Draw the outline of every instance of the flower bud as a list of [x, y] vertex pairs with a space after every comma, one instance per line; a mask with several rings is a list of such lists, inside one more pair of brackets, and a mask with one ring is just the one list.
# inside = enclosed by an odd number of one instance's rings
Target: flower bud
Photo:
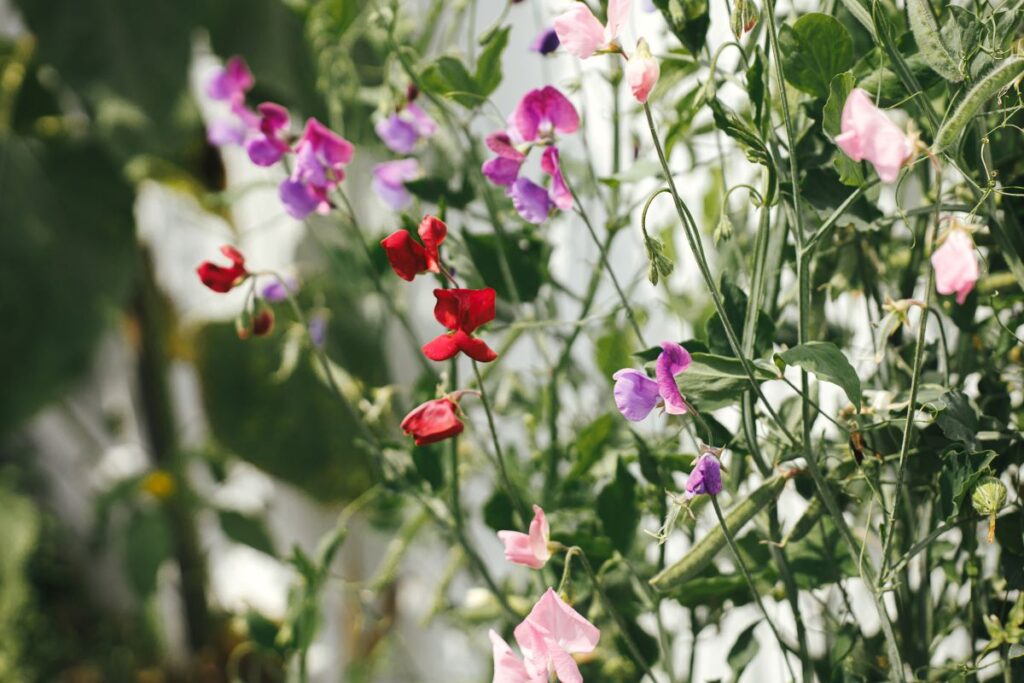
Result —
[[759, 18], [759, 10], [756, 4], [753, 0], [736, 0], [730, 18], [730, 27], [737, 40], [744, 34], [752, 30]]
[[664, 254], [664, 247], [661, 241], [646, 234], [644, 240], [646, 250], [649, 263], [648, 278], [652, 284], [656, 286], [660, 279], [668, 277], [674, 271], [674, 264], [672, 260]]
[[735, 228], [727, 210], [723, 210], [719, 220], [714, 230], [713, 235], [716, 244], [730, 240], [734, 234]]
[[994, 542], [996, 516], [1005, 504], [1007, 493], [1005, 485], [998, 479], [994, 477], [986, 477], [975, 488], [972, 495], [972, 505], [977, 513], [989, 517], [988, 543]]
[[652, 55], [645, 39], [641, 38], [633, 55], [629, 60], [625, 68], [625, 77], [636, 100], [641, 103], [646, 103], [651, 92], [660, 77], [660, 66], [658, 62]]

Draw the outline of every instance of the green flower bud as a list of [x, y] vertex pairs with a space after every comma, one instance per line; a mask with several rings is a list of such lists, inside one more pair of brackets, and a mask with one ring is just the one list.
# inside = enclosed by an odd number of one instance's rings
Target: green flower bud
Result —
[[976, 512], [989, 517], [988, 543], [994, 542], [996, 516], [1004, 505], [1007, 497], [1007, 489], [1002, 482], [994, 477], [986, 477], [975, 488], [972, 495], [972, 504]]
[[646, 250], [649, 263], [648, 277], [651, 283], [656, 286], [660, 279], [668, 277], [674, 271], [674, 264], [670, 258], [665, 255], [664, 250], [664, 245], [656, 238], [645, 235], [644, 240]]
[[714, 230], [713, 235], [716, 244], [730, 240], [735, 232], [735, 228], [727, 210], [723, 210], [719, 220]]

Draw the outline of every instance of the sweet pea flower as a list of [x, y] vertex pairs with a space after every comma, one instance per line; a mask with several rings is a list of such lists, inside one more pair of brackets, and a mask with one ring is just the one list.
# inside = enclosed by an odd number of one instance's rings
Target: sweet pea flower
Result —
[[543, 509], [533, 504], [534, 517], [530, 524], [528, 534], [516, 531], [503, 530], [498, 532], [498, 537], [505, 545], [505, 557], [508, 561], [535, 569], [541, 569], [551, 557], [551, 552], [548, 546], [550, 539], [550, 529]]
[[201, 282], [210, 289], [219, 293], [226, 293], [250, 276], [245, 266], [245, 258], [240, 252], [230, 245], [225, 245], [220, 248], [221, 253], [231, 261], [231, 265], [226, 267], [207, 261], [202, 262], [196, 269]]
[[512, 128], [523, 142], [531, 142], [551, 139], [555, 133], [570, 134], [578, 130], [580, 123], [579, 114], [569, 99], [554, 86], [546, 86], [543, 88], [531, 90], [520, 100], [510, 119]]
[[457, 414], [458, 404], [449, 397], [444, 397], [425, 402], [414, 409], [401, 421], [400, 427], [406, 435], [413, 435], [415, 445], [420, 446], [438, 442], [455, 436], [462, 432], [464, 427]]
[[628, 61], [624, 71], [625, 78], [630, 87], [635, 98], [640, 103], [646, 103], [650, 93], [658, 81], [660, 74], [660, 66], [657, 60], [653, 58], [646, 40], [639, 39], [635, 53]]
[[219, 69], [207, 84], [206, 92], [211, 99], [228, 102], [235, 106], [243, 103], [247, 92], [254, 86], [254, 78], [246, 62], [240, 57], [236, 56], [229, 59], [225, 66]]
[[405, 186], [405, 182], [415, 180], [423, 174], [416, 158], [409, 158], [380, 163], [373, 167], [372, 187], [382, 201], [395, 211], [401, 211], [407, 208], [412, 202], [412, 196]]
[[557, 32], [554, 28], [546, 28], [539, 34], [531, 44], [530, 49], [533, 51], [545, 56], [550, 54], [556, 51], [560, 44]]
[[480, 289], [434, 289], [436, 301], [434, 312], [436, 320], [450, 331], [423, 345], [422, 350], [427, 358], [436, 361], [449, 360], [461, 351], [471, 358], [480, 362], [491, 362], [497, 358], [497, 354], [482, 340], [471, 335], [477, 328], [493, 319], [495, 315], [495, 290], [490, 288]]
[[560, 157], [558, 149], [553, 146], [549, 146], [544, 151], [541, 158], [541, 167], [544, 172], [551, 176], [551, 186], [549, 192], [550, 199], [555, 206], [564, 211], [572, 208], [574, 199], [565, 181], [560, 168]]
[[313, 314], [308, 324], [308, 331], [310, 339], [314, 346], [321, 349], [325, 346], [328, 328], [328, 317], [324, 311], [320, 310]]
[[912, 155], [914, 146], [910, 138], [880, 110], [873, 103], [868, 93], [856, 87], [850, 93], [844, 105], [841, 117], [841, 134], [834, 139], [842, 151], [855, 161], [867, 160], [872, 163], [881, 180], [885, 182], [892, 182], [896, 180], [903, 165]]
[[489, 135], [486, 139], [486, 144], [497, 156], [484, 162], [482, 169], [483, 173], [492, 184], [508, 187], [514, 183], [527, 156], [515, 146], [508, 132], [499, 131]]
[[931, 262], [935, 271], [936, 289], [940, 295], [948, 295], [955, 294], [957, 303], [962, 305], [974, 287], [979, 275], [978, 259], [973, 239], [967, 229], [958, 221], [954, 221], [941, 246], [932, 253]]
[[398, 154], [407, 154], [411, 153], [420, 139], [430, 137], [436, 132], [437, 126], [436, 122], [417, 105], [410, 102], [401, 111], [393, 113], [376, 124], [375, 129], [379, 137], [390, 150]]
[[487, 633], [491, 641], [494, 661], [494, 675], [491, 683], [548, 683], [548, 677], [546, 672], [542, 671], [531, 672], [524, 661], [516, 656], [508, 644], [492, 629]]
[[567, 51], [581, 59], [586, 59], [599, 50], [615, 49], [614, 43], [627, 19], [633, 0], [608, 0], [608, 22], [605, 26], [594, 15], [588, 6], [584, 2], [574, 3], [573, 7], [554, 19], [554, 27], [560, 41]]
[[288, 111], [282, 106], [272, 102], [265, 102], [257, 106], [258, 116], [257, 128], [246, 143], [246, 150], [251, 161], [258, 166], [267, 167], [274, 165], [291, 149], [287, 141], [282, 137], [282, 133], [287, 134], [290, 121]]
[[721, 468], [719, 459], [711, 452], [706, 451], [700, 455], [694, 464], [694, 468], [687, 478], [686, 489], [686, 498], [691, 500], [694, 496], [703, 494], [716, 495], [722, 491]]
[[288, 276], [281, 280], [274, 278], [263, 287], [261, 291], [261, 295], [264, 300], [273, 303], [277, 303], [287, 300], [290, 294], [295, 294], [298, 290], [298, 283], [294, 277]]
[[543, 223], [549, 216], [551, 211], [555, 206], [549, 195], [548, 190], [527, 178], [523, 177], [516, 180], [509, 189], [509, 195], [518, 214], [525, 220], [534, 224]]
[[279, 186], [279, 195], [288, 213], [299, 220], [303, 219], [315, 211], [325, 213], [329, 210], [328, 192], [339, 184], [344, 177], [344, 167], [353, 159], [354, 147], [350, 142], [332, 131], [314, 118], [310, 118], [301, 137], [295, 147], [295, 167], [293, 173]]
[[671, 342], [662, 342], [662, 351], [656, 362], [656, 378], [652, 379], [642, 372], [632, 369], [621, 369], [614, 374], [615, 386], [613, 392], [616, 404], [621, 414], [629, 421], [641, 421], [646, 418], [661, 399], [666, 413], [673, 415], [681, 415], [688, 412], [688, 407], [678, 388], [675, 377], [686, 370], [691, 364], [691, 356], [681, 345]]
[[550, 587], [533, 608], [525, 620], [514, 629], [515, 638], [524, 656], [524, 668], [529, 675], [535, 676], [539, 673], [547, 676], [553, 671], [561, 683], [583, 683], [583, 678], [572, 655], [592, 652], [600, 640], [600, 631], [559, 597]]
[[[417, 230], [423, 245], [417, 243], [407, 231], [402, 229], [396, 231], [381, 241], [381, 245], [384, 249], [389, 262], [396, 274], [407, 281], [412, 281], [417, 274], [428, 272], [441, 273], [439, 248], [447, 236], [447, 225], [437, 217], [428, 215], [424, 217]], [[493, 318], [493, 300], [491, 317]]]

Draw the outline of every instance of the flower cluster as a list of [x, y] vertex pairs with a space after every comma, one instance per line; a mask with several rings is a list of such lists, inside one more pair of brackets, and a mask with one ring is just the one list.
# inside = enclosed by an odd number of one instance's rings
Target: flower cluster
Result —
[[[573, 197], [562, 175], [556, 134], [573, 134], [581, 125], [578, 112], [566, 96], [553, 86], [530, 90], [521, 100], [509, 118], [507, 130], [494, 132], [486, 138], [486, 145], [497, 155], [483, 163], [482, 171], [491, 183], [505, 188], [520, 216], [530, 223], [541, 224], [554, 209], [567, 210], [573, 206]], [[535, 147], [542, 147], [541, 168], [550, 179], [550, 185], [547, 189], [519, 174], [530, 150]]]
[[280, 162], [289, 154], [294, 154], [294, 169], [279, 187], [279, 196], [289, 215], [301, 220], [315, 212], [326, 213], [332, 206], [329, 195], [344, 179], [344, 169], [352, 160], [354, 148], [351, 143], [312, 117], [308, 119], [300, 136], [296, 140], [290, 133], [291, 120], [287, 108], [272, 102], [260, 103], [254, 111], [246, 105], [246, 94], [253, 87], [254, 77], [242, 58], [234, 57], [208, 83], [207, 94], [213, 99], [227, 102], [232, 118], [214, 120], [209, 126], [207, 136], [212, 145], [223, 146], [231, 144], [243, 146], [252, 162], [257, 166], [270, 167]]
[[621, 414], [629, 421], [643, 421], [660, 401], [663, 405], [665, 412], [672, 415], [680, 415], [688, 413], [688, 406], [677, 385], [675, 377], [686, 370], [692, 362], [690, 354], [681, 345], [667, 341], [662, 343], [662, 350], [656, 362], [656, 379], [652, 379], [644, 373], [634, 369], [621, 369], [612, 376], [615, 381], [614, 396], [616, 404]]
[[[437, 131], [437, 124], [429, 115], [414, 102], [418, 94], [416, 88], [410, 88], [401, 106], [376, 124], [375, 129], [378, 136], [389, 150], [400, 155], [408, 155], [413, 152], [420, 140], [431, 137]], [[374, 166], [372, 186], [382, 201], [395, 211], [403, 211], [412, 203], [412, 197], [404, 183], [421, 178], [422, 170], [414, 156], [380, 163]]]

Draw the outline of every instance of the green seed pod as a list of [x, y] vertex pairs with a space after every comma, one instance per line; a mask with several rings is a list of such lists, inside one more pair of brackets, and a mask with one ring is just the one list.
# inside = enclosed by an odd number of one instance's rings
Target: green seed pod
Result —
[[947, 80], [954, 82], [959, 82], [963, 80], [963, 75], [960, 71], [957, 62], [947, 50], [945, 45], [942, 41], [938, 24], [930, 6], [929, 0], [906, 0], [906, 7], [910, 25], [920, 52], [931, 69]]
[[813, 530], [815, 526], [826, 511], [824, 504], [819, 496], [815, 496], [810, 503], [804, 513], [782, 540], [780, 545], [784, 547], [790, 543], [796, 542], [802, 539]]
[[[656, 590], [663, 593], [679, 587], [701, 572], [727, 544], [726, 537], [720, 525], [713, 528], [692, 547], [682, 559], [662, 571], [650, 580], [651, 586]], [[725, 517], [726, 525], [733, 536], [737, 535], [748, 522], [760, 511], [775, 501], [784, 487], [786, 479], [778, 474], [767, 480], [757, 489], [732, 508]]]
[[1024, 74], [1024, 58], [1011, 56], [993, 69], [983, 78], [965, 95], [956, 109], [943, 123], [936, 134], [932, 147], [933, 152], [940, 152], [956, 142], [962, 132], [981, 108], [983, 104]]
[[972, 494], [972, 504], [976, 512], [989, 517], [988, 543], [994, 542], [996, 516], [1004, 505], [1007, 497], [1007, 490], [1005, 486], [1000, 480], [993, 477], [987, 477], [976, 486]]

